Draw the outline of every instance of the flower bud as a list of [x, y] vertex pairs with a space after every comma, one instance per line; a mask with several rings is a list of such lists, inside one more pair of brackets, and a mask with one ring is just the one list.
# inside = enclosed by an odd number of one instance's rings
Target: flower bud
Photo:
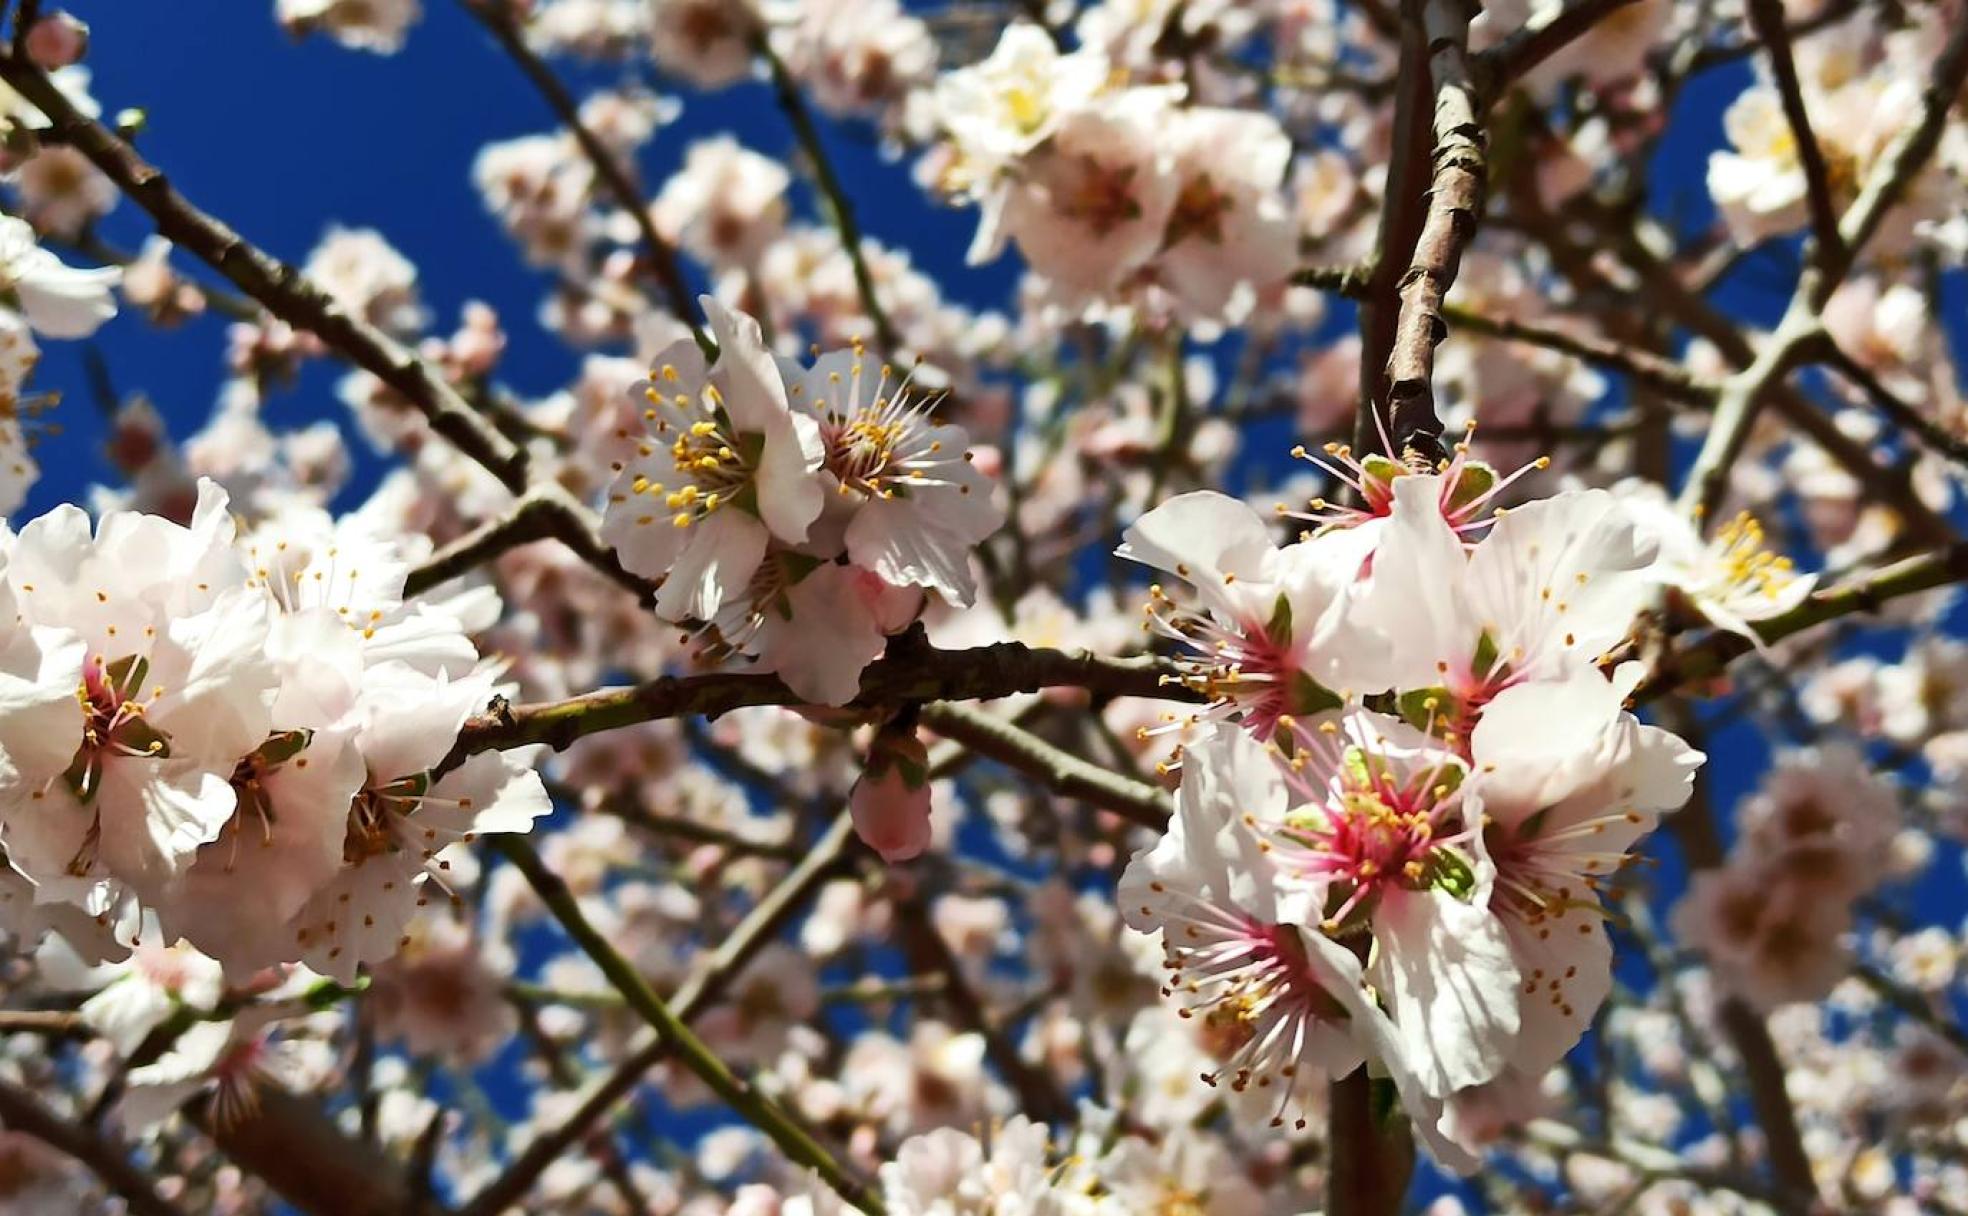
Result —
[[855, 829], [862, 840], [889, 862], [903, 861], [919, 855], [929, 844], [931, 799], [926, 748], [911, 728], [890, 726], [883, 727], [871, 744], [865, 769], [850, 794], [849, 805]]
[[29, 28], [25, 41], [25, 49], [30, 60], [40, 68], [51, 71], [77, 63], [86, 55], [89, 43], [89, 29], [87, 25], [65, 11], [56, 10], [41, 17]]

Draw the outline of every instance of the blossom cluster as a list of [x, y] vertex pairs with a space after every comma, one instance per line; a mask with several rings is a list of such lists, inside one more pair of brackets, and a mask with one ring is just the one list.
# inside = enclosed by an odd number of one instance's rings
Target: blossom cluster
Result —
[[487, 832], [523, 832], [550, 807], [538, 776], [508, 753], [448, 760], [464, 721], [491, 701], [499, 664], [482, 662], [468, 634], [499, 607], [483, 594], [436, 600], [404, 596], [405, 547], [354, 517], [339, 521], [301, 507], [241, 532], [222, 488], [206, 480], [188, 524], [115, 510], [95, 520], [65, 505], [4, 536], [5, 714], [0, 726], [0, 828], [13, 882], [31, 886], [31, 898], [12, 901], [15, 932], [94, 920], [82, 942], [107, 958], [149, 939], [189, 942], [239, 976], [298, 960], [342, 980], [394, 954], [416, 909], [447, 892], [448, 848]]
[[661, 581], [654, 608], [667, 621], [700, 623], [708, 654], [745, 656], [813, 703], [842, 706], [856, 695], [862, 670], [883, 652], [887, 638], [915, 620], [930, 591], [956, 607], [968, 607], [976, 596], [970, 551], [996, 530], [1002, 519], [962, 429], [935, 419], [937, 400], [885, 366], [876, 369], [860, 346], [821, 354], [807, 367], [780, 364], [763, 344], [757, 321], [703, 298], [719, 353], [707, 367], [694, 342], [680, 341], [658, 354], [640, 425], [622, 429], [622, 468], [609, 492], [602, 532], [630, 571]]
[[[1958, 601], [1968, 422], [1958, 365], [1968, 53], [1957, 2], [1154, 0], [920, 4], [883, 0], [271, 0], [257, 29], [157, 20], [155, 48], [42, 3], [1, 11], [0, 157], [0, 509], [0, 877], [0, 1211], [155, 1210], [124, 1152], [184, 1211], [402, 1210], [426, 1194], [469, 1212], [692, 1216], [1287, 1216], [1359, 1212], [1358, 1182], [1404, 1180], [1406, 1154], [1342, 1132], [1413, 1127], [1441, 1216], [1473, 1211], [1627, 1211], [1649, 1216], [1968, 1210], [1968, 936], [1960, 922], [1968, 662]], [[172, 153], [206, 115], [117, 58], [241, 60], [364, 53], [350, 88], [444, 88], [431, 63], [466, 72], [497, 140], [409, 162], [384, 134], [318, 125], [298, 153], [278, 72], [228, 128], [254, 172], [232, 191]], [[378, 206], [282, 245], [311, 172], [377, 189]], [[212, 379], [145, 383], [147, 344], [204, 341]], [[48, 413], [84, 364], [106, 420]], [[515, 276], [454, 264], [475, 236], [507, 243]], [[433, 179], [484, 212], [430, 224]], [[1764, 290], [1795, 271], [1798, 293], [1773, 333]], [[134, 156], [180, 184], [118, 193]]]

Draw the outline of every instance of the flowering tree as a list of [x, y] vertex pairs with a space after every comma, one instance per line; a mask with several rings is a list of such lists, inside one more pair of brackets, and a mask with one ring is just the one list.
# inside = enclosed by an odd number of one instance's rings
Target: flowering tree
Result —
[[[1959, 0], [1030, 0], [431, 0], [307, 0], [273, 5], [289, 32], [377, 56], [462, 30], [514, 69], [473, 87], [537, 99], [553, 125], [477, 151], [473, 184], [547, 297], [472, 304], [448, 335], [384, 232], [333, 225], [297, 268], [182, 193], [148, 157], [140, 99], [87, 61], [118, 24], [11, 0], [0, 58], [0, 449], [0, 817], [1, 1212], [626, 1213], [769, 1216], [1355, 1216], [1399, 1212], [1954, 1212], [1968, 1210], [1968, 1046], [1958, 983], [1968, 659], [1948, 589], [1967, 578], [1968, 411], [1954, 364], [1968, 236], [1968, 15]], [[229, 316], [220, 401], [195, 435], [111, 391], [96, 435], [119, 484], [37, 464], [79, 389], [35, 368], [41, 347], [87, 340]], [[874, 193], [909, 190], [977, 221], [965, 261], [1022, 267], [1009, 296], [961, 300], [936, 278], [957, 256], [861, 227]], [[506, 383], [507, 335], [529, 309], [574, 355], [566, 387], [536, 399]], [[767, 156], [718, 131], [718, 114], [778, 110], [795, 156]], [[710, 117], [666, 179], [647, 170], [681, 111]], [[841, 137], [878, 141], [885, 175], [844, 171]], [[323, 407], [297, 375], [338, 364], [340, 406]], [[1694, 217], [1661, 193], [1701, 169]], [[102, 235], [114, 223], [152, 234], [131, 254]], [[358, 468], [348, 423], [385, 466]]]

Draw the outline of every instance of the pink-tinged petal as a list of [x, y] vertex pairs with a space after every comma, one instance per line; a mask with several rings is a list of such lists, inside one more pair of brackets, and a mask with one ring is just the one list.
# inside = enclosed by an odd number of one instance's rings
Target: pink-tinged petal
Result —
[[790, 620], [769, 609], [761, 629], [760, 658], [800, 697], [815, 704], [844, 705], [858, 695], [862, 670], [882, 653], [886, 643], [857, 570], [831, 564], [819, 567], [786, 592], [792, 616]]

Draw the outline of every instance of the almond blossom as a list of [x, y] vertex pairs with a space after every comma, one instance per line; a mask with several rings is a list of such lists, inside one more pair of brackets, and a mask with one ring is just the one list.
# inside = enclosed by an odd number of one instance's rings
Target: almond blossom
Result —
[[611, 490], [602, 533], [632, 571], [663, 580], [656, 610], [672, 620], [713, 618], [727, 599], [740, 594], [762, 561], [770, 538], [798, 545], [824, 507], [821, 440], [816, 420], [788, 409], [786, 387], [761, 338], [756, 322], [704, 298], [721, 353], [707, 369], [694, 347], [683, 343], [666, 351], [646, 389], [648, 432]]

